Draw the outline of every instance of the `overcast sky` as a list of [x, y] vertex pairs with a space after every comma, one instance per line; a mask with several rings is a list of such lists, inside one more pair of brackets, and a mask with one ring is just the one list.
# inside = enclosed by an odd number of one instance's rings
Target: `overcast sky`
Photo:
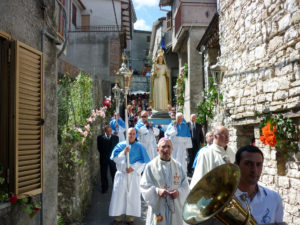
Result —
[[[166, 16], [166, 12], [165, 11], [161, 11], [159, 7], [159, 0], [133, 0], [133, 2], [135, 10], [137, 17], [137, 21], [134, 25], [134, 28], [138, 30], [144, 30], [151, 31], [153, 23], [158, 19]], [[165, 7], [164, 7], [164, 9], [169, 9]]]

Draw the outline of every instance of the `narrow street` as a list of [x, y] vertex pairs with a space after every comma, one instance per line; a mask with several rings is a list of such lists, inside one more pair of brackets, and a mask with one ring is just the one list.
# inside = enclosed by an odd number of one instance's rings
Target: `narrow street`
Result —
[[[110, 183], [109, 189], [107, 193], [103, 194], [101, 192], [100, 183], [99, 181], [97, 185], [95, 185], [93, 194], [91, 204], [89, 207], [87, 214], [81, 225], [109, 225], [113, 222], [113, 217], [108, 216], [109, 206], [112, 190], [112, 184]], [[147, 210], [147, 206], [143, 200], [142, 201], [142, 217], [140, 218], [136, 218], [135, 220], [135, 224], [138, 225], [145, 225], [145, 222]]]

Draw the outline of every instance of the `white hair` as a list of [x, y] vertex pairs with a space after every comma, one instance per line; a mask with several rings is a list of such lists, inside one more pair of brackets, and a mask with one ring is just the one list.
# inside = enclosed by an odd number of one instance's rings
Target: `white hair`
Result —
[[180, 116], [183, 116], [183, 113], [179, 112], [176, 113], [176, 118]]

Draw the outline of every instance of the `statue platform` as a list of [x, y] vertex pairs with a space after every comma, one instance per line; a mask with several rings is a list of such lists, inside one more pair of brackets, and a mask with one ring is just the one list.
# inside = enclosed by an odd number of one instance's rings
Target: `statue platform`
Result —
[[157, 111], [153, 110], [152, 112], [153, 112], [150, 118], [148, 118], [148, 121], [150, 121], [155, 125], [168, 125], [173, 121], [171, 120], [175, 120], [175, 118], [171, 118], [168, 113], [167, 111]]

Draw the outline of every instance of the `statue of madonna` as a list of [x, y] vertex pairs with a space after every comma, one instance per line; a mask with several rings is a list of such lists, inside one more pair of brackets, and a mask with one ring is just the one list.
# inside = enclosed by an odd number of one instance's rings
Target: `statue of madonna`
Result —
[[153, 110], [154, 109], [158, 111], [166, 111], [167, 107], [170, 102], [170, 93], [169, 84], [170, 76], [170, 72], [166, 64], [164, 57], [164, 51], [161, 49], [158, 50], [158, 55], [155, 59], [152, 76], [152, 90], [151, 97]]

